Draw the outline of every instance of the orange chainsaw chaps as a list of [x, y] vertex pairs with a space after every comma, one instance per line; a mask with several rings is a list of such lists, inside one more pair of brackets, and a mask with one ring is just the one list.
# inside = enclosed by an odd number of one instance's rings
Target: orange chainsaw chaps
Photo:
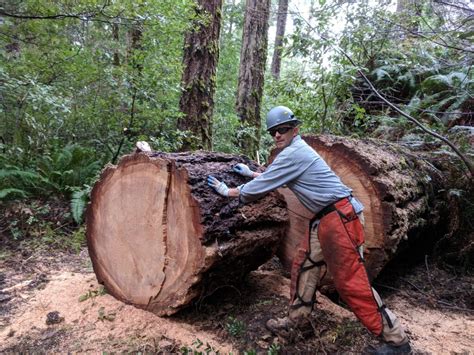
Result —
[[363, 227], [352, 206], [348, 200], [344, 199], [335, 204], [337, 210], [325, 215], [320, 221], [318, 228], [318, 234], [324, 258], [329, 271], [333, 277], [335, 286], [341, 298], [351, 309], [360, 321], [374, 334], [381, 335], [383, 328], [382, 315], [373, 294], [369, 279], [362, 259], [358, 252], [357, 247], [363, 244], [364, 240]]

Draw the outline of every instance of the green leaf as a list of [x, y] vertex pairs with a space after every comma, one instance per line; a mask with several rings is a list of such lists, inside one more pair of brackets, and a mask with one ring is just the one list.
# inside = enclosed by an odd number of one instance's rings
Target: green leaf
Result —
[[8, 196], [13, 195], [18, 195], [24, 198], [25, 196], [26, 198], [27, 194], [25, 191], [19, 189], [13, 188], [8, 188], [0, 190], [0, 199], [4, 199]]
[[72, 214], [74, 221], [78, 224], [82, 223], [82, 219], [85, 207], [87, 203], [89, 194], [89, 188], [88, 188], [84, 190], [74, 191], [72, 194], [71, 202], [70, 202]]

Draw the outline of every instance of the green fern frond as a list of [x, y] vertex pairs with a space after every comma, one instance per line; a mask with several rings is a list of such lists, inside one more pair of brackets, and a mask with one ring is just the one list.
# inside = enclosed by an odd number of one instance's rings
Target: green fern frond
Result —
[[461, 84], [466, 83], [467, 79], [467, 74], [460, 72], [452, 72], [447, 75], [450, 81], [450, 85], [453, 86], [461, 86]]
[[435, 104], [431, 106], [431, 109], [435, 111], [445, 110], [445, 108], [450, 106], [452, 103], [452, 102], [456, 100], [456, 96], [448, 96], [441, 100], [440, 100]]
[[91, 190], [91, 187], [86, 185], [85, 189], [72, 192], [72, 197], [70, 203], [73, 218], [76, 223], [81, 224], [84, 211], [89, 198], [89, 194]]
[[0, 179], [8, 179], [12, 178], [15, 179], [21, 179], [26, 182], [30, 181], [33, 182], [41, 178], [40, 175], [34, 172], [21, 170], [17, 169], [0, 169]]
[[7, 195], [9, 198], [11, 195], [15, 195], [19, 196], [23, 198], [27, 197], [27, 192], [20, 189], [14, 188], [6, 188], [0, 190], [0, 199], [6, 199]]
[[70, 165], [73, 158], [73, 154], [72, 153], [73, 147], [71, 146], [66, 146], [53, 157], [53, 160], [55, 164], [55, 168], [59, 170], [67, 170]]
[[407, 71], [406, 73], [402, 75], [397, 78], [397, 82], [403, 83], [403, 84], [408, 86], [410, 89], [414, 89], [416, 86], [416, 82], [415, 77], [411, 71]]
[[431, 94], [445, 90], [449, 89], [451, 85], [451, 81], [449, 77], [446, 75], [439, 74], [428, 77], [421, 84], [422, 90], [426, 93]]
[[389, 73], [385, 70], [380, 68], [375, 68], [377, 69], [373, 70], [372, 74], [376, 76], [376, 81], [380, 81], [387, 77], [388, 78], [391, 80], [392, 80], [392, 78]]
[[95, 158], [93, 149], [85, 148], [76, 144], [72, 144], [63, 147], [59, 150], [49, 155], [44, 156], [38, 163], [37, 168], [41, 175], [50, 180], [56, 190], [62, 192], [67, 192], [70, 187], [74, 187], [81, 186], [85, 183], [89, 183], [95, 176], [100, 169], [101, 165]]
[[415, 95], [406, 106], [408, 113], [412, 115], [415, 114], [415, 116], [416, 116], [421, 104], [421, 99], [417, 96]]

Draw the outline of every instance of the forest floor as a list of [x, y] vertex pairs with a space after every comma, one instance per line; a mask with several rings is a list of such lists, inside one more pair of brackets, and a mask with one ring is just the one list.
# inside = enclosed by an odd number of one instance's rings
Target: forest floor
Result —
[[[5, 247], [0, 262], [0, 352], [100, 352], [226, 353], [268, 354], [287, 353], [363, 353], [367, 346], [374, 346], [379, 343], [366, 331], [349, 311], [322, 295], [318, 295], [318, 303], [312, 317], [312, 330], [298, 334], [289, 342], [274, 336], [264, 326], [269, 317], [284, 316], [287, 308], [289, 291], [289, 281], [275, 258], [249, 275], [240, 288], [224, 288], [199, 303], [171, 317], [161, 317], [118, 301], [106, 293], [96, 280], [86, 248], [74, 253], [50, 249], [31, 250], [15, 247], [0, 235], [0, 240]], [[474, 352], [474, 323], [473, 278], [454, 274], [424, 262], [403, 271], [392, 269], [377, 279], [375, 284], [389, 306], [398, 316], [406, 328], [416, 353], [450, 354]]]

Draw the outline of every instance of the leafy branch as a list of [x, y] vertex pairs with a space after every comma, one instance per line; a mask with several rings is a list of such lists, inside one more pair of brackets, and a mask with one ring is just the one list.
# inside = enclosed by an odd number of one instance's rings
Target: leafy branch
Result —
[[[446, 144], [457, 154], [467, 167], [470, 173], [470, 178], [472, 179], [474, 172], [474, 166], [462, 152], [450, 141], [445, 137], [424, 126], [423, 124], [413, 117], [406, 113], [384, 97], [374, 86], [370, 80], [363, 71], [345, 51], [339, 46], [333, 43], [326, 37], [322, 35], [318, 35], [322, 40], [328, 43], [329, 46], [333, 46], [338, 51], [352, 64], [359, 74], [367, 84], [372, 92], [380, 99], [391, 108], [403, 116], [423, 130], [423, 131], [436, 138], [442, 141]], [[294, 13], [304, 21], [311, 30], [316, 33], [316, 29], [299, 13]]]

